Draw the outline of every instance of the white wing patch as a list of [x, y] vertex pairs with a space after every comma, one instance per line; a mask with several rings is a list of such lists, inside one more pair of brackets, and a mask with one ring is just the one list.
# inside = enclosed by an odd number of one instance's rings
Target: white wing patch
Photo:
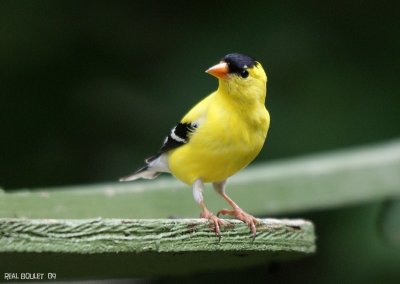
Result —
[[185, 143], [187, 142], [186, 139], [183, 138], [178, 136], [175, 132], [176, 128], [175, 126], [171, 131], [170, 133], [170, 137], [174, 140], [181, 143]]

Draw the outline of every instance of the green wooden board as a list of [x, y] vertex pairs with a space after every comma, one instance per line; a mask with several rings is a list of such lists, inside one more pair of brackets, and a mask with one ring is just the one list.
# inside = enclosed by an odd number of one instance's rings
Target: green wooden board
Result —
[[222, 229], [222, 238], [218, 239], [206, 219], [144, 219], [140, 220], [128, 219], [85, 219], [81, 220], [31, 219], [0, 219], [0, 252], [29, 252], [78, 253], [82, 254], [130, 252], [134, 253], [159, 252], [169, 252], [173, 253], [206, 251], [269, 252], [288, 252], [311, 253], [315, 251], [315, 239], [313, 225], [309, 222], [301, 220], [285, 220], [267, 219], [261, 220], [257, 227], [257, 236], [254, 240], [246, 224], [237, 220], [227, 220], [225, 225]]
[[[57, 272], [59, 278], [74, 278], [128, 277], [152, 275], [170, 275], [204, 271], [208, 269], [225, 269], [235, 267], [245, 267], [256, 264], [265, 263], [278, 259], [291, 259], [315, 253], [315, 235], [312, 223], [302, 220], [287, 220], [263, 219], [257, 227], [257, 236], [254, 242], [247, 226], [238, 220], [230, 220], [222, 229], [222, 236], [220, 241], [211, 230], [207, 220], [197, 219], [145, 219], [141, 220], [123, 219], [61, 220], [51, 219], [0, 219], [0, 270], [15, 272], [36, 271]], [[34, 259], [35, 255], [42, 260], [27, 264], [27, 260]], [[106, 270], [100, 269], [106, 261], [110, 261]], [[176, 269], [176, 264], [181, 264], [180, 268]], [[69, 272], [62, 268], [68, 266]], [[11, 263], [18, 263], [14, 267]], [[125, 263], [121, 264], [122, 259]]]

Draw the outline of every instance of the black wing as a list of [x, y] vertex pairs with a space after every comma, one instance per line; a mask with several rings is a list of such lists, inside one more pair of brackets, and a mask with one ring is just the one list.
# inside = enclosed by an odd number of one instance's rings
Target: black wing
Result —
[[153, 156], [146, 159], [146, 162], [149, 163], [157, 158], [162, 154], [166, 152], [179, 147], [189, 142], [190, 138], [190, 134], [194, 132], [198, 126], [199, 125], [195, 122], [191, 123], [181, 123], [177, 124], [171, 131], [170, 134], [166, 137], [162, 146], [157, 154]]

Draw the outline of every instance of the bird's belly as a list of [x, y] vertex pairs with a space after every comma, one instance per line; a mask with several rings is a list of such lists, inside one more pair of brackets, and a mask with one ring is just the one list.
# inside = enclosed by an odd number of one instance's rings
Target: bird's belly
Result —
[[223, 181], [241, 169], [247, 166], [257, 155], [261, 149], [264, 142], [264, 137], [257, 137], [254, 139], [249, 139], [252, 137], [242, 137], [243, 139], [231, 141], [224, 141], [224, 139], [204, 141], [199, 142], [194, 140], [189, 143], [174, 150], [169, 153], [168, 161], [171, 172], [175, 177], [188, 184], [192, 184], [196, 180], [200, 178], [205, 182], [212, 182]]

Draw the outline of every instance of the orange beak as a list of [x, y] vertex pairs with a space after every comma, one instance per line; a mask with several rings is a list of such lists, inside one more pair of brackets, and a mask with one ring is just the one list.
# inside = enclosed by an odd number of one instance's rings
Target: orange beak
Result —
[[228, 64], [222, 61], [222, 62], [219, 63], [211, 67], [205, 71], [205, 72], [214, 76], [221, 79], [225, 79], [229, 72]]

